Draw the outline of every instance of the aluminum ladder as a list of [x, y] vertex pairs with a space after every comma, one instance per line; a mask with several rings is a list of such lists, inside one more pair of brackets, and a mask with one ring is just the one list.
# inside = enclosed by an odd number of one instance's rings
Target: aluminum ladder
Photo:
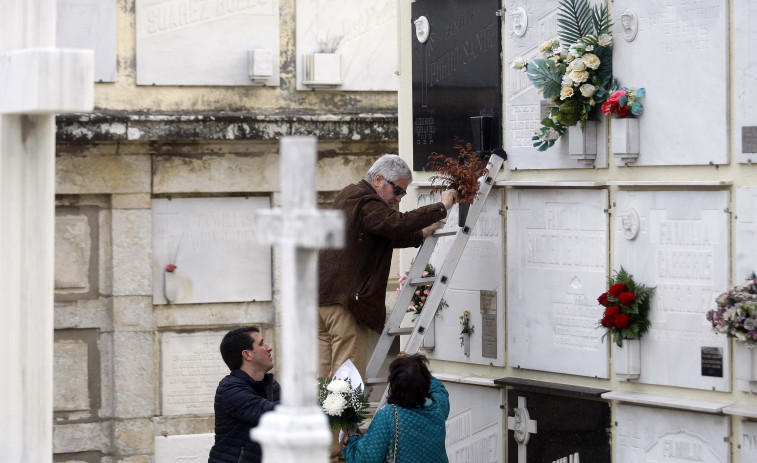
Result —
[[[388, 365], [398, 352], [398, 336], [411, 335], [403, 352], [410, 354], [417, 353], [447, 289], [450, 280], [468, 242], [471, 234], [493, 185], [495, 177], [502, 167], [504, 159], [496, 154], [492, 154], [487, 164], [488, 172], [479, 179], [478, 195], [470, 207], [464, 226], [459, 227], [457, 231], [440, 229], [425, 239], [416, 256], [407, 277], [406, 282], [399, 295], [368, 363], [366, 370], [366, 385], [370, 386], [388, 383]], [[421, 311], [412, 327], [400, 327], [405, 314], [417, 286], [429, 284], [433, 285]], [[436, 271], [433, 277], [421, 277], [440, 238], [455, 235], [455, 240], [440, 269]], [[377, 408], [381, 408], [386, 402], [388, 394], [388, 387], [384, 387], [384, 392]], [[382, 373], [387, 376], [381, 377]]]

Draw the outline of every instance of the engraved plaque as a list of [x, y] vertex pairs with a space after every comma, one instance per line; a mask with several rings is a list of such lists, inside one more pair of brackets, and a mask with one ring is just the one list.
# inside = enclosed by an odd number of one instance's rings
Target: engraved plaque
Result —
[[[651, 329], [642, 337], [640, 382], [672, 386], [724, 391], [730, 391], [730, 365], [729, 338], [713, 333], [710, 324], [705, 317], [706, 312], [715, 307], [715, 297], [728, 287], [729, 264], [728, 215], [725, 211], [728, 206], [728, 191], [619, 191], [616, 196], [617, 210], [635, 209], [638, 213], [640, 227], [635, 240], [615, 239], [614, 253], [617, 270], [622, 266], [633, 275], [635, 280], [656, 288], [652, 299], [650, 317]], [[721, 376], [703, 376], [702, 347], [719, 348], [723, 354]], [[616, 236], [622, 233], [624, 223], [617, 217], [615, 223]]]
[[608, 377], [608, 346], [601, 343], [602, 331], [597, 328], [597, 323], [602, 317], [602, 308], [595, 299], [606, 290], [607, 219], [604, 210], [607, 204], [607, 190], [519, 190], [508, 190], [507, 233], [507, 312], [509, 365], [523, 368], [602, 378]]
[[92, 0], [56, 0], [56, 47], [61, 48], [92, 49], [94, 53], [95, 75], [95, 81], [104, 82], [115, 82], [117, 67], [116, 40], [116, 11], [117, 3], [112, 1]]
[[701, 347], [701, 372], [702, 376], [723, 377], [723, 353], [721, 348], [715, 347]]
[[249, 75], [248, 51], [254, 49], [267, 49], [273, 57], [272, 74], [263, 84], [270, 86], [279, 86], [279, 0], [196, 0], [189, 2], [182, 0], [136, 0], [136, 9], [137, 85], [198, 85], [237, 86], [254, 85]]
[[713, 462], [729, 462], [729, 445], [725, 437], [729, 435], [728, 416], [705, 414], [619, 404], [616, 410], [617, 431], [616, 444], [616, 462], [621, 463], [656, 462], [671, 463], [686, 461]]
[[740, 461], [745, 462], [750, 462], [757, 461], [757, 422], [741, 421], [740, 426]]
[[[501, 389], [497, 388], [447, 382], [443, 383], [449, 392], [450, 406], [450, 412], [446, 424], [445, 445], [449, 462], [469, 462], [496, 463], [504, 461], [503, 456], [502, 413], [500, 409], [502, 402], [502, 394]], [[473, 396], [477, 400], [470, 400]]]
[[[504, 286], [502, 269], [504, 265], [502, 201], [502, 189], [493, 188], [488, 196], [457, 266], [450, 280], [444, 298], [449, 304], [448, 308], [440, 311], [435, 321], [435, 336], [437, 340], [434, 351], [426, 353], [431, 358], [470, 363], [499, 366], [504, 366], [505, 355], [503, 342], [497, 342], [496, 329], [504, 326], [504, 297], [484, 298], [482, 294], [498, 293]], [[459, 342], [438, 342], [442, 339], [459, 340], [461, 328], [458, 317], [467, 309], [470, 313], [471, 321], [474, 331], [470, 338], [470, 356], [465, 356]], [[454, 235], [440, 238], [429, 262], [439, 271], [454, 242]], [[449, 211], [444, 230], [458, 230], [457, 206]], [[418, 205], [429, 204], [439, 200], [430, 198], [427, 189], [420, 192], [417, 201]], [[481, 303], [496, 304], [493, 308], [482, 308]]]
[[732, 69], [734, 106], [733, 133], [734, 148], [737, 161], [743, 163], [757, 163], [757, 146], [754, 140], [754, 130], [757, 125], [757, 2], [751, 1], [737, 1], [732, 4], [733, 12], [732, 35], [733, 55], [730, 61]]
[[340, 91], [398, 91], [397, 60], [397, 7], [394, 0], [376, 0], [368, 2], [349, 0], [296, 0], [297, 90], [311, 90], [308, 86], [302, 84], [304, 70], [302, 58], [304, 54], [313, 53], [319, 50], [319, 42], [327, 42], [338, 43], [334, 51], [342, 55], [342, 84], [336, 88]]
[[[506, 150], [508, 154], [507, 169], [516, 169], [591, 168], [591, 164], [578, 163], [569, 157], [567, 129], [565, 135], [558, 140], [554, 146], [540, 153], [533, 145], [532, 137], [541, 126], [540, 122], [550, 114], [549, 110], [553, 103], [544, 100], [522, 70], [514, 69], [511, 66], [516, 57], [522, 57], [528, 62], [540, 57], [538, 48], [544, 42], [558, 37], [558, 0], [544, 0], [536, 2], [525, 0], [507, 0], [502, 2], [506, 7], [503, 32], [505, 42], [503, 70], [505, 74], [505, 119], [504, 123]], [[607, 167], [607, 144], [604, 137], [598, 137], [595, 167]], [[605, 117], [601, 117], [598, 133], [605, 134], [607, 122]]]
[[[257, 245], [254, 214], [256, 210], [269, 208], [268, 197], [229, 197], [224, 198], [195, 198], [153, 199], [153, 303], [158, 304], [167, 304], [166, 293], [168, 289], [171, 303], [178, 304], [213, 302], [271, 301], [271, 247]], [[176, 270], [168, 276], [164, 269], [167, 264], [176, 264]]]
[[[681, 165], [728, 164], [728, 71], [728, 3], [724, 0], [703, 0], [694, 2], [662, 2], [654, 0], [619, 0], [613, 3], [613, 73], [623, 87], [644, 87], [647, 95], [641, 99], [645, 109], [640, 118], [640, 155], [634, 165]], [[630, 37], [620, 17], [627, 9], [636, 14], [636, 35], [631, 41], [623, 38]], [[707, 62], [709, 71], [694, 79], [680, 74], [693, 62]], [[681, 95], [696, 94], [700, 96], [682, 111], [680, 107]], [[649, 73], [649, 69], [655, 69], [654, 76]], [[623, 164], [619, 158], [616, 163]]]
[[425, 170], [429, 154], [436, 152], [451, 155], [456, 155], [452, 148], [454, 137], [459, 136], [472, 143], [475, 137], [471, 117], [488, 116], [493, 125], [485, 130], [493, 136], [487, 143], [495, 147], [501, 146], [501, 130], [500, 123], [502, 119], [500, 18], [496, 14], [500, 7], [499, 0], [422, 0], [413, 2], [411, 6], [413, 21], [424, 15], [429, 19], [429, 39], [422, 43], [416, 39], [414, 22], [403, 27], [413, 27], [412, 40], [413, 154], [413, 170]]
[[219, 346], [225, 332], [167, 333], [162, 334], [161, 343], [161, 382], [162, 386], [161, 395], [164, 415], [200, 414], [213, 413], [213, 407], [216, 387], [221, 379], [229, 374], [229, 370], [221, 358]]
[[486, 358], [497, 358], [497, 295], [496, 291], [480, 291], [480, 307], [482, 323], [482, 356]]

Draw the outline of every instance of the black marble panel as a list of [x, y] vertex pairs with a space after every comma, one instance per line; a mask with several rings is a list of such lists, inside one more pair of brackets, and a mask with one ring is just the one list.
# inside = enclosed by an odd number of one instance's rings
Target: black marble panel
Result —
[[[610, 403], [604, 401], [543, 394], [526, 390], [508, 389], [507, 396], [508, 417], [513, 417], [518, 406], [518, 397], [524, 397], [529, 420], [536, 421], [536, 433], [529, 435], [528, 442], [525, 447], [527, 463], [539, 463], [550, 462], [579, 453], [580, 463], [611, 463], [610, 437], [611, 423]], [[507, 463], [517, 463], [519, 447], [513, 430], [508, 429]]]
[[413, 135], [413, 170], [425, 170], [429, 155], [435, 152], [450, 155], [458, 155], [451, 147], [456, 135], [474, 144], [474, 149], [484, 154], [501, 147], [502, 95], [501, 82], [501, 17], [496, 15], [500, 7], [500, 0], [418, 0], [411, 5], [413, 22], [423, 15], [429, 20], [429, 38], [422, 44], [416, 37], [416, 26], [411, 22], [412, 34]]

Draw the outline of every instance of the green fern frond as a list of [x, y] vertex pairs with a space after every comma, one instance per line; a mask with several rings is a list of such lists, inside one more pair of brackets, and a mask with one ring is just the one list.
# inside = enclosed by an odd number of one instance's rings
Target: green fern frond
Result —
[[560, 41], [567, 46], [576, 42], [582, 37], [593, 33], [592, 10], [587, 0], [564, 0], [560, 2], [558, 13], [558, 23], [561, 27], [559, 34]]
[[609, 34], [612, 28], [612, 23], [608, 8], [604, 3], [600, 5], [595, 5], [592, 10], [592, 21], [595, 34], [599, 35], [604, 33]]

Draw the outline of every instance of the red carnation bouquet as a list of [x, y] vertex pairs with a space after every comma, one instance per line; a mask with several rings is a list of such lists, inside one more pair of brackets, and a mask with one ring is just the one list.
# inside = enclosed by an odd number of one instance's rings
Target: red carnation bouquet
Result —
[[614, 277], [608, 279], [608, 291], [600, 295], [597, 299], [600, 305], [606, 308], [599, 325], [607, 329], [604, 336], [611, 335], [613, 340], [620, 348], [624, 339], [639, 339], [649, 328], [651, 324], [649, 318], [650, 304], [655, 288], [635, 283], [631, 275], [621, 267]]

